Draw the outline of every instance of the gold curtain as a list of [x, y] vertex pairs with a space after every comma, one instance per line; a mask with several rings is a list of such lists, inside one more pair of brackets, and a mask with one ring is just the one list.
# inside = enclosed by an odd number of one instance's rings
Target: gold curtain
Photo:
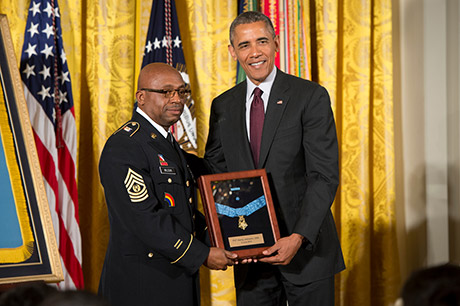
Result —
[[336, 277], [336, 305], [388, 305], [396, 300], [400, 287], [398, 253], [396, 245], [395, 194], [393, 106], [392, 21], [391, 0], [359, 1], [331, 0], [311, 0], [316, 27], [312, 41], [316, 53], [313, 59], [317, 70], [313, 77], [328, 89], [332, 99], [337, 126], [340, 148], [340, 156], [341, 182], [333, 209], [338, 227], [347, 269]]
[[[394, 197], [395, 192], [393, 134], [392, 45], [391, 0], [357, 1], [333, 0], [308, 0], [303, 3], [304, 14], [310, 18], [306, 25], [306, 32], [311, 34], [311, 64], [312, 78], [327, 88], [331, 96], [336, 119], [340, 146], [341, 183], [333, 209], [341, 240], [347, 267], [336, 279], [336, 305], [387, 305], [397, 297], [400, 284], [398, 254], [396, 248]], [[78, 133], [78, 179], [80, 210], [80, 222], [83, 245], [83, 265], [86, 288], [94, 292], [97, 288], [109, 234], [106, 208], [97, 170], [100, 152], [107, 138], [119, 126], [130, 118], [136, 85], [150, 13], [151, 0], [59, 0], [65, 48], [71, 74]], [[202, 156], [207, 135], [209, 112], [212, 98], [235, 84], [236, 66], [227, 51], [229, 25], [237, 13], [237, 0], [222, 2], [210, 0], [176, 0], [185, 57], [191, 81], [194, 99], [197, 105], [198, 153]], [[212, 272], [202, 268], [202, 305], [235, 305], [232, 271]], [[0, 0], [0, 12], [8, 16], [18, 63], [20, 58], [29, 4], [29, 0]]]

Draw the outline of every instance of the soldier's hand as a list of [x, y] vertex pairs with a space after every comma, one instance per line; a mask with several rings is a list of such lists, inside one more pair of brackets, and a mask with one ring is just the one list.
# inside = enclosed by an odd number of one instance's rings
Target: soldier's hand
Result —
[[220, 248], [212, 247], [211, 246], [209, 254], [204, 264], [204, 265], [210, 269], [217, 270], [226, 270], [228, 266], [232, 266], [237, 258], [237, 254], [230, 252]]

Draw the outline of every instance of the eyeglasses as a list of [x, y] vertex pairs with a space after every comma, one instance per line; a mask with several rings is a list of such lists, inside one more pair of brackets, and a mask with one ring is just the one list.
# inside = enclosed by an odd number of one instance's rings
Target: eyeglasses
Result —
[[183, 88], [177, 89], [173, 89], [167, 90], [161, 89], [141, 88], [140, 90], [148, 91], [149, 92], [153, 92], [157, 93], [164, 94], [165, 98], [167, 98], [169, 99], [173, 97], [176, 91], [180, 99], [185, 99], [189, 98], [191, 94], [191, 90]]

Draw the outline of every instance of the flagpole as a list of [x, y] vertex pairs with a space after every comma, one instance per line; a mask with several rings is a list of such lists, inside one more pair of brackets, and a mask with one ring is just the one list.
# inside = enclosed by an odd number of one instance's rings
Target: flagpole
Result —
[[[136, 0], [135, 3], [135, 9], [136, 13], [135, 16], [136, 16], [134, 33], [135, 39], [135, 43], [134, 58], [135, 62], [133, 74], [133, 97], [134, 97], [137, 90], [137, 75], [139, 74], [142, 61], [141, 50], [143, 50], [143, 47], [141, 47], [140, 39], [141, 25], [141, 1], [143, 0]], [[144, 53], [143, 51], [142, 54]]]

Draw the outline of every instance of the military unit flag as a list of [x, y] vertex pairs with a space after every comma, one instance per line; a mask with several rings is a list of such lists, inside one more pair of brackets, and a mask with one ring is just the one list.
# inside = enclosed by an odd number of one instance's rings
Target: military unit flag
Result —
[[[276, 56], [275, 61], [275, 65], [284, 72], [298, 76], [307, 79], [311, 79], [310, 64], [308, 56], [310, 47], [309, 42], [309, 36], [307, 24], [308, 4], [301, 0], [239, 0], [238, 7], [238, 14], [248, 11], [260, 11], [270, 18], [273, 24], [275, 30], [275, 34], [279, 36], [280, 42], [279, 51]], [[245, 72], [237, 65], [237, 84], [245, 79]]]

